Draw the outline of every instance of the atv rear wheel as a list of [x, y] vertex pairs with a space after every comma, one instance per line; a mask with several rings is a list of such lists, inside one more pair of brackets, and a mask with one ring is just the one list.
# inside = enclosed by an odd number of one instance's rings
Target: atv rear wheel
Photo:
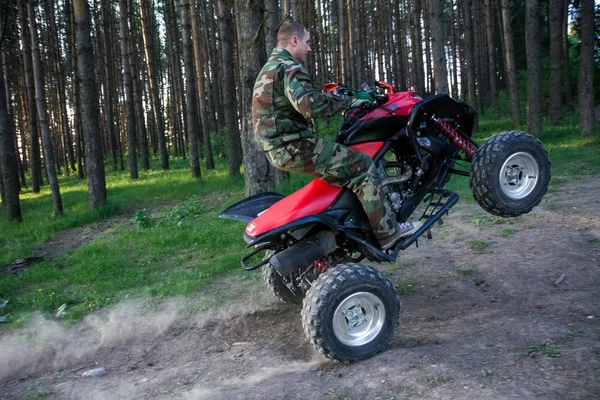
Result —
[[512, 131], [501, 133], [492, 137], [480, 147], [473, 158], [470, 176], [470, 186], [474, 197], [481, 207], [492, 214], [504, 217], [515, 217], [529, 212], [539, 203], [546, 192], [550, 178], [550, 162], [546, 151], [540, 141], [531, 135], [518, 131]]
[[380, 272], [370, 267], [356, 263], [345, 263], [328, 270], [317, 279], [307, 293], [303, 303], [302, 322], [307, 337], [318, 350], [330, 359], [341, 361], [354, 361], [367, 358], [383, 350], [391, 341], [395, 329], [399, 324], [401, 305], [398, 293], [391, 281]]
[[[284, 279], [274, 268], [269, 262], [262, 267], [262, 276], [267, 286], [274, 295], [282, 301], [289, 304], [302, 304], [304, 293], [296, 294], [290, 290], [284, 281]], [[267, 254], [265, 258], [269, 257], [271, 254]]]

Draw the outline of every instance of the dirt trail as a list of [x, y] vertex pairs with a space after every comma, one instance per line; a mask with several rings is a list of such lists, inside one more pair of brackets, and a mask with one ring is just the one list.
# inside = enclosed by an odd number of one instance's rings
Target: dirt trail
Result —
[[[233, 291], [230, 282], [220, 282], [201, 296], [228, 290], [229, 296], [223, 306], [209, 312], [194, 311], [195, 299], [174, 300], [160, 304], [123, 304], [103, 314], [93, 315], [74, 328], [67, 329], [48, 321], [35, 321], [30, 328], [0, 335], [0, 398], [97, 399], [127, 398], [208, 399], [503, 399], [507, 398], [572, 399], [600, 398], [600, 279], [597, 272], [600, 265], [600, 176], [556, 187], [532, 213], [510, 221], [498, 221], [474, 204], [459, 204], [433, 233], [433, 241], [422, 240], [405, 252], [395, 265], [380, 265], [399, 287], [405, 311], [391, 346], [383, 353], [357, 364], [336, 364], [323, 358], [304, 340], [298, 308], [276, 302], [262, 288], [258, 272], [245, 279], [235, 279]], [[109, 374], [99, 378], [80, 378], [81, 372], [96, 365], [107, 367]]]

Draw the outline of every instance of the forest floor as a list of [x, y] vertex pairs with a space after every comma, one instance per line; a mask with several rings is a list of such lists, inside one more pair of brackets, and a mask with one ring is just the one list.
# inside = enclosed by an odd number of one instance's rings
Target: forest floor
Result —
[[[305, 339], [300, 322], [300, 308], [277, 302], [263, 286], [259, 273], [230, 274], [220, 279], [197, 297], [124, 302], [110, 309], [98, 311], [71, 326], [38, 317], [26, 326], [0, 333], [0, 399], [139, 399], [143, 398], [192, 399], [433, 399], [583, 399], [600, 398], [600, 220], [600, 176], [589, 176], [552, 187], [540, 206], [527, 215], [509, 220], [494, 218], [471, 202], [460, 202], [440, 226], [435, 227], [432, 240], [422, 240], [404, 252], [395, 264], [378, 266], [399, 286], [404, 309], [401, 324], [387, 350], [367, 360], [350, 364], [334, 363], [319, 355]], [[219, 294], [222, 304], [208, 311], [197, 311], [196, 303]], [[82, 372], [95, 367], [106, 367], [107, 375], [95, 378], [81, 378]]]

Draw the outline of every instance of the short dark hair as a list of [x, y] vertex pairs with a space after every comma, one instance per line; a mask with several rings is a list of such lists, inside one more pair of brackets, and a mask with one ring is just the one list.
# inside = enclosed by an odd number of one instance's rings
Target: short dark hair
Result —
[[299, 39], [303, 39], [307, 30], [304, 25], [289, 18], [282, 22], [278, 30], [277, 37], [277, 43], [288, 42], [294, 36], [298, 37]]

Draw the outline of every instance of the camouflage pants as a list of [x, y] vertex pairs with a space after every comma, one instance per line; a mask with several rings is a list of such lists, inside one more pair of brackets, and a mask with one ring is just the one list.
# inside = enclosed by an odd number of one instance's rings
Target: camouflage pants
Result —
[[326, 139], [316, 138], [308, 138], [293, 141], [282, 147], [277, 148], [267, 152], [268, 158], [272, 165], [277, 168], [283, 170], [306, 173], [321, 179], [330, 184], [351, 189], [358, 197], [368, 217], [377, 239], [393, 234], [396, 230], [396, 215], [389, 202], [385, 200], [380, 179], [374, 163], [368, 155]]

